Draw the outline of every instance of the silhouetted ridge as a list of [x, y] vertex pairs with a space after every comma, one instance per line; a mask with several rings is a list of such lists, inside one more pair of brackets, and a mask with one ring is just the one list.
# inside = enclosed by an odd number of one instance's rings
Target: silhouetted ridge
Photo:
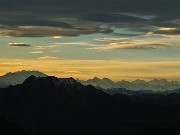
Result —
[[97, 88], [109, 89], [120, 88], [130, 90], [146, 90], [159, 91], [172, 90], [180, 88], [180, 82], [176, 81], [168, 81], [165, 79], [155, 79], [148, 81], [146, 81], [138, 79], [134, 81], [128, 81], [124, 80], [116, 82], [113, 81], [108, 78], [104, 78], [100, 79], [100, 78], [95, 77], [92, 79], [87, 80], [85, 81], [81, 80], [77, 80], [80, 82], [84, 85], [86, 85], [90, 84]]
[[27, 87], [34, 87], [32, 88], [37, 87], [37, 88], [40, 87], [45, 87], [50, 88], [50, 87], [54, 88], [58, 88], [62, 87], [69, 88], [77, 86], [82, 87], [82, 84], [78, 82], [74, 79], [72, 77], [70, 78], [58, 78], [53, 76], [41, 77], [36, 77], [33, 75], [29, 77], [24, 81], [25, 82], [21, 85]]
[[36, 128], [40, 126], [40, 129], [46, 129], [46, 127], [61, 127], [59, 128], [68, 127], [96, 127], [103, 124], [106, 119], [105, 115], [107, 112], [104, 107], [108, 104], [109, 95], [102, 91], [98, 90], [94, 87], [90, 85], [86, 86], [83, 85], [72, 78], [58, 78], [53, 76], [43, 77], [36, 77], [32, 75], [25, 80], [23, 84], [15, 85], [17, 86], [12, 86], [4, 90], [0, 94], [0, 113], [2, 109], [4, 114], [10, 118], [19, 123], [29, 132], [34, 135], [34, 132], [36, 132]]
[[[114, 91], [109, 91], [111, 96], [102, 91], [97, 89], [91, 85], [85, 86], [71, 78], [57, 78], [52, 76], [44, 77], [29, 76], [24, 82], [25, 83], [6, 88], [0, 91], [0, 112], [2, 116], [13, 122], [14, 122], [23, 127], [29, 135], [54, 135], [58, 134], [63, 135], [63, 130], [65, 133], [72, 131], [70, 134], [77, 134], [86, 129], [83, 134], [96, 135], [109, 134], [113, 135], [116, 131], [120, 134], [125, 135], [125, 133], [134, 134], [143, 132], [143, 135], [145, 134], [152, 135], [156, 133], [166, 135], [163, 133], [173, 134], [173, 132], [177, 133], [180, 128], [180, 99], [179, 90], [175, 90], [176, 94], [149, 94], [152, 91], [131, 91], [124, 89], [114, 89]], [[146, 92], [147, 94], [141, 94]], [[116, 94], [118, 90], [118, 94]]]
[[46, 75], [45, 74], [38, 71], [28, 71], [22, 70], [24, 71], [20, 71], [12, 73], [10, 72], [2, 76], [0, 76], [0, 88], [5, 88], [11, 85], [13, 86], [18, 84], [22, 84], [26, 79], [32, 75], [36, 76], [37, 77], [44, 77], [48, 76]]
[[26, 79], [26, 80], [22, 83], [27, 84], [32, 82], [36, 79], [38, 78], [33, 75], [32, 75]]

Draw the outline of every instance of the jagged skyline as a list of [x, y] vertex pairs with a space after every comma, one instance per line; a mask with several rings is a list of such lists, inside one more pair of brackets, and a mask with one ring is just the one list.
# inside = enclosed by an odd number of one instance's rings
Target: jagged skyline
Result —
[[93, 60], [26, 60], [18, 59], [20, 60], [8, 59], [1, 59], [0, 64], [0, 75], [2, 75], [8, 72], [12, 72], [24, 70], [36, 70], [41, 71], [47, 74], [52, 76], [63, 77], [68, 77], [79, 78], [85, 80], [97, 76], [100, 78], [106, 77], [110, 78], [115, 81], [117, 81], [120, 79], [131, 80], [129, 81], [139, 79], [148, 80], [156, 78], [165, 78], [169, 80], [176, 80], [180, 81], [180, 74], [179, 69], [180, 65], [179, 61], [172, 61], [166, 62], [168, 61], [154, 62], [137, 62], [133, 61], [129, 62], [117, 61]]
[[[165, 79], [155, 79], [147, 81], [143, 80], [136, 80], [132, 81], [120, 80], [116, 82], [115, 82], [108, 78], [104, 78], [100, 79], [101, 78], [94, 77], [94, 78], [86, 80], [82, 80], [76, 79], [76, 81], [86, 86], [89, 85], [91, 85], [99, 89], [113, 89], [120, 88], [130, 90], [144, 90], [148, 91], [149, 90], [154, 91], [158, 91], [175, 90], [180, 88], [180, 82], [176, 81], [169, 81]], [[28, 71], [22, 70], [24, 71], [18, 71], [13, 73], [9, 72], [2, 76], [0, 76], [0, 88], [5, 88], [10, 86], [14, 86], [18, 84], [22, 84], [25, 80], [31, 76], [40, 77], [48, 77], [48, 75], [38, 71]], [[60, 77], [59, 79], [71, 79], [75, 80], [75, 78], [70, 78], [72, 77], [66, 78]], [[53, 76], [51, 77], [58, 78], [54, 76]]]
[[120, 81], [124, 81], [131, 82], [140, 81], [149, 82], [153, 80], [165, 80], [171, 82], [180, 82], [180, 81], [176, 80], [173, 80], [165, 78], [157, 78], [155, 77], [151, 79], [146, 79], [134, 78], [134, 80], [128, 80], [127, 78], [127, 80], [123, 78], [119, 78], [118, 80], [114, 80], [111, 78], [103, 76], [104, 77], [95, 76], [85, 79], [77, 78], [79, 77], [74, 77], [70, 76], [64, 77], [60, 75], [56, 76], [56, 75], [47, 74], [41, 71], [35, 70], [21, 70], [17, 71], [10, 72], [12, 71], [10, 71], [0, 75], [0, 77], [1, 77], [13, 74], [18, 74], [18, 73], [22, 74], [28, 72], [29, 72], [28, 74], [32, 73], [32, 74], [37, 72], [39, 74], [44, 74], [44, 76], [53, 76], [61, 78], [71, 78], [71, 77], [77, 80], [82, 81], [97, 80], [95, 79], [100, 80], [102, 80], [107, 79], [114, 82], [115, 83], [119, 82]]

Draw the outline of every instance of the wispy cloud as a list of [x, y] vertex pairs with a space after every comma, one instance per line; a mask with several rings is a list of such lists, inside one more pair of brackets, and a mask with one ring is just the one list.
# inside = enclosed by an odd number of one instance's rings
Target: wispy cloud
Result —
[[36, 45], [38, 46], [34, 46], [33, 49], [40, 50], [42, 50], [54, 48], [58, 47], [58, 45]]
[[9, 46], [22, 47], [32, 47], [32, 45], [24, 43], [8, 43]]
[[81, 74], [81, 72], [77, 71], [64, 71], [65, 74]]
[[103, 33], [110, 33], [113, 31], [110, 29], [106, 28], [102, 28], [98, 25], [95, 24], [95, 26], [88, 29], [89, 28], [66, 28], [51, 26], [21, 26], [14, 28], [6, 28], [9, 30], [4, 30], [0, 32], [0, 36], [11, 37], [50, 37], [54, 38], [65, 37], [71, 37], [78, 36], [82, 34], [86, 34]]
[[89, 48], [89, 49], [102, 50], [112, 50], [127, 49], [133, 49], [137, 50], [135, 49], [139, 50], [144, 49], [142, 50], [147, 49], [156, 49], [158, 47], [162, 47], [166, 46], [166, 45], [160, 42], [144, 42], [138, 41], [134, 42], [134, 41], [132, 42], [119, 42], [107, 44], [96, 47]]
[[34, 52], [30, 52], [28, 53], [35, 54], [41, 54], [45, 52], [43, 51], [32, 51]]
[[93, 43], [80, 41], [78, 42], [63, 42], [65, 43], [57, 42], [53, 44], [61, 46], [71, 45], [74, 46], [72, 45], [77, 46], [99, 46], [95, 43]]
[[[96, 41], [87, 41], [69, 42], [55, 42], [54, 45], [48, 47], [53, 47], [70, 46], [87, 46], [87, 49], [98, 50], [118, 50], [123, 49], [140, 50], [144, 50], [159, 49], [171, 47], [180, 47], [179, 43], [180, 43], [178, 35], [167, 35], [157, 36], [152, 33], [147, 33], [147, 35], [137, 36], [138, 37], [120, 38], [115, 38], [111, 37], [101, 38], [93, 39]], [[167, 29], [160, 29], [163, 30], [167, 30]], [[95, 42], [98, 41], [100, 42]]]
[[58, 58], [59, 57], [48, 56], [45, 56], [37, 58], [39, 60], [57, 60]]
[[55, 53], [58, 53], [64, 51], [62, 50], [53, 50], [49, 52]]
[[180, 28], [161, 28], [152, 32], [153, 34], [157, 34], [170, 35], [180, 35]]
[[2, 62], [4, 63], [0, 63], [0, 66], [4, 66], [11, 67], [15, 66], [16, 67], [21, 67], [28, 66], [30, 65], [19, 62], [14, 62], [10, 63], [6, 62], [8, 63]]
[[125, 13], [116, 13], [119, 14], [126, 15], [134, 17], [136, 17], [148, 20], [152, 20], [156, 18], [157, 18], [157, 16], [151, 15], [146, 15], [134, 13], [127, 13], [123, 12]]
[[114, 38], [111, 37], [107, 38], [98, 38], [93, 40], [100, 41], [112, 41], [110, 42], [115, 41], [121, 41], [128, 40], [128, 38]]

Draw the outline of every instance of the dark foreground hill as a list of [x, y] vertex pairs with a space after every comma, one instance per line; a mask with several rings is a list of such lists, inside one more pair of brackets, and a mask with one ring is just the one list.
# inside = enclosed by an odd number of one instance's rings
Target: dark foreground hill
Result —
[[9, 121], [2, 116], [0, 116], [0, 134], [3, 135], [10, 135], [14, 134], [17, 135], [15, 134], [20, 135], [27, 135], [22, 127], [16, 124]]
[[7, 120], [19, 125], [30, 135], [51, 135], [78, 134], [82, 133], [89, 135], [118, 134], [116, 135], [123, 134], [121, 135], [130, 134], [144, 134], [148, 135], [159, 134], [168, 134], [170, 135], [179, 133], [180, 125], [180, 96], [175, 94], [163, 95], [150, 94], [138, 95], [122, 95], [124, 94], [109, 95], [102, 91], [98, 90], [92, 86], [85, 86], [71, 78], [59, 79], [55, 77], [46, 77], [42, 78], [40, 77], [30, 76], [23, 84], [0, 90], [0, 112]]

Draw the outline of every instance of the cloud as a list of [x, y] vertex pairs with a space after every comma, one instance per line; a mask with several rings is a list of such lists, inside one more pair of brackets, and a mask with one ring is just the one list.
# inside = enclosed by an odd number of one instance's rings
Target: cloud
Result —
[[97, 42], [82, 41], [74, 42], [55, 42], [53, 46], [55, 47], [70, 46], [86, 46], [87, 49], [100, 50], [118, 50], [122, 49], [141, 50], [145, 50], [158, 49], [171, 48], [175, 48], [180, 47], [179, 42], [180, 44], [180, 41], [178, 40], [180, 37], [180, 36], [176, 35], [171, 36], [165, 35], [154, 35], [152, 32], [150, 35], [150, 33], [146, 35], [136, 36], [137, 37], [120, 38], [113, 38], [111, 37], [93, 39], [100, 42], [97, 43]]
[[57, 42], [53, 44], [60, 46], [64, 46], [68, 45], [71, 46], [69, 45], [76, 46], [98, 46], [98, 45], [94, 43], [85, 42], [81, 41], [83, 42], [79, 41], [80, 42], [67, 42], [61, 43], [63, 42]]
[[25, 43], [8, 43], [9, 47], [10, 46], [23, 47], [31, 47], [33, 46]]
[[55, 53], [58, 53], [64, 51], [62, 50], [53, 50], [49, 52]]
[[43, 45], [36, 45], [38, 46], [34, 46], [33, 49], [38, 50], [43, 50], [47, 49], [54, 48], [58, 47], [58, 45], [47, 45], [41, 46]]
[[41, 54], [45, 52], [43, 51], [32, 51], [34, 52], [30, 52], [28, 53], [35, 54]]
[[68, 74], [81, 74], [81, 72], [77, 71], [66, 71], [63, 73]]
[[37, 58], [39, 60], [57, 60], [59, 58], [57, 57], [48, 56], [45, 56]]
[[122, 14], [120, 13], [108, 13], [102, 12], [99, 12], [95, 13], [91, 13], [87, 14], [83, 17], [81, 18], [87, 20], [101, 22], [110, 23], [114, 22], [112, 23], [119, 22], [145, 22], [146, 20], [146, 19], [135, 16]]
[[98, 38], [93, 40], [100, 41], [107, 41], [108, 42], [109, 41], [113, 42], [114, 41], [121, 41], [129, 39], [127, 38], [114, 38], [111, 37], [107, 38]]
[[8, 16], [3, 16], [2, 14], [2, 18], [0, 18], [1, 25], [5, 25], [8, 26], [8, 25], [12, 27], [23, 26], [50, 26], [55, 27], [65, 28], [69, 29], [67, 28], [72, 28], [74, 27], [70, 24], [64, 22], [48, 19], [50, 18], [41, 17], [39, 16], [38, 18], [34, 16], [30, 15], [25, 15], [23, 14], [19, 15], [20, 14], [11, 16], [11, 19], [8, 18]]
[[13, 37], [54, 37], [71, 37], [78, 36], [82, 34], [87, 35], [85, 34], [102, 33], [109, 33], [113, 31], [110, 29], [98, 27], [85, 28], [77, 29], [78, 28], [69, 29], [71, 28], [67, 29], [58, 27], [42, 26], [21, 26], [14, 28], [10, 28], [6, 31], [4, 31], [0, 32], [0, 36]]
[[157, 34], [170, 35], [180, 35], [180, 28], [162, 28], [158, 30], [152, 32], [153, 34]]
[[4, 31], [0, 32], [0, 36], [21, 37], [69, 37], [82, 35], [86, 34], [107, 33], [112, 33], [113, 31], [108, 28], [103, 28], [99, 27], [103, 24], [107, 24], [111, 27], [113, 26], [118, 28], [127, 27], [136, 27], [137, 25], [142, 27], [147, 26], [157, 26], [161, 27], [165, 26], [177, 28], [180, 24], [173, 20], [180, 20], [180, 7], [179, 9], [180, 1], [178, 0], [138, 0], [135, 1], [131, 0], [90, 0], [92, 1], [84, 0], [60, 0], [62, 1], [56, 0], [51, 1], [49, 0], [34, 0], [23, 2], [20, 0], [16, 0], [10, 1], [0, 0], [1, 4], [0, 5], [0, 29]]
[[14, 67], [12, 66], [19, 67], [23, 67], [28, 66], [30, 65], [19, 62], [14, 62], [10, 63], [0, 63], [0, 66], [9, 67]]
[[134, 41], [132, 42], [120, 42], [112, 43], [104, 45], [103, 45], [96, 47], [89, 48], [89, 49], [102, 50], [112, 50], [127, 49], [142, 50], [152, 49], [156, 49], [158, 47], [162, 47], [166, 46], [166, 45], [160, 42], [152, 42], [154, 41], [150, 42], [144, 41], [145, 42], [139, 41]]
[[157, 18], [157, 16], [151, 15], [144, 15], [141, 13], [120, 13], [118, 14], [130, 16], [143, 19], [148, 20], [152, 20]]
[[64, 36], [54, 36], [52, 37], [56, 39], [60, 38], [64, 38]]

